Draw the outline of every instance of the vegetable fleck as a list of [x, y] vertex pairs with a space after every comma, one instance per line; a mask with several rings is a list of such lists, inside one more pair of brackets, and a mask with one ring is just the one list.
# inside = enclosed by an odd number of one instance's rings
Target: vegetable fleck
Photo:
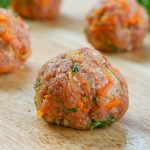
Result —
[[37, 105], [37, 101], [36, 100], [34, 101], [35, 105]]
[[10, 0], [0, 0], [0, 7], [4, 8], [8, 8], [10, 5]]
[[79, 71], [79, 66], [76, 64], [75, 64], [72, 70], [74, 73], [78, 73]]
[[150, 18], [150, 0], [136, 0], [143, 6], [144, 6], [147, 11], [149, 15]]
[[34, 86], [34, 89], [36, 89], [41, 86], [41, 84], [40, 80], [37, 80], [37, 81]]
[[69, 109], [65, 109], [65, 112], [70, 113], [78, 112], [77, 111], [77, 109], [76, 108], [73, 108]]
[[118, 51], [119, 50], [115, 45], [106, 43], [104, 45], [106, 49], [111, 50], [114, 52]]
[[116, 121], [116, 120], [114, 116], [110, 116], [110, 117], [104, 120], [98, 120], [92, 119], [90, 126], [91, 129], [98, 128], [103, 128], [109, 126], [111, 124]]
[[95, 96], [92, 100], [94, 105], [95, 103], [96, 105], [97, 100]]

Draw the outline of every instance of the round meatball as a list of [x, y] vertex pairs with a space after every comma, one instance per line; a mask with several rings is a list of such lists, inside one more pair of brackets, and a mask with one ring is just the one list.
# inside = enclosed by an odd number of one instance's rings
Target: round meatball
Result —
[[12, 0], [12, 5], [13, 9], [23, 17], [31, 19], [51, 19], [55, 18], [58, 14], [61, 1], [62, 0]]
[[86, 21], [87, 21], [86, 30], [85, 30], [87, 37], [88, 41], [97, 49], [101, 51], [107, 52], [130, 51], [139, 49], [144, 39], [144, 37], [148, 28], [149, 24], [148, 16], [143, 8], [134, 0], [102, 0], [97, 3], [97, 4], [95, 8], [88, 14]]
[[99, 127], [104, 127], [109, 125], [122, 117], [125, 113], [128, 107], [128, 94], [127, 85], [125, 80], [118, 69], [112, 66], [108, 60], [99, 52], [91, 48], [82, 48], [66, 54], [62, 54], [52, 59], [45, 64], [43, 66], [39, 71], [36, 79], [36, 83], [34, 87], [36, 92], [35, 97], [35, 102], [38, 112], [38, 116], [43, 117], [47, 121], [55, 124], [78, 129], [87, 129]]
[[0, 9], [0, 73], [5, 73], [10, 72], [22, 66], [23, 64], [27, 59], [30, 56], [31, 52], [29, 39], [28, 26], [24, 22], [19, 16], [14, 16], [14, 14], [13, 13], [9, 11], [4, 9]]

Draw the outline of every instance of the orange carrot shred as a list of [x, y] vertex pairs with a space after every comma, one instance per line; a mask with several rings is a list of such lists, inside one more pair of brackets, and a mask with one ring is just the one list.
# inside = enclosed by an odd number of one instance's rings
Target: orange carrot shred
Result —
[[103, 8], [96, 11], [95, 15], [98, 16], [99, 16], [104, 13], [104, 12], [107, 8], [107, 6], [103, 7]]
[[83, 102], [81, 100], [78, 104], [80, 110], [84, 109], [83, 108]]
[[7, 23], [7, 17], [6, 17], [2, 15], [0, 15], [0, 21], [6, 21]]
[[44, 98], [48, 100], [52, 97], [49, 95], [45, 95]]
[[99, 90], [98, 93], [99, 96], [105, 96], [106, 95], [108, 90], [111, 88], [112, 84], [113, 84], [112, 79], [108, 79], [108, 83], [104, 88]]
[[38, 109], [37, 115], [40, 117], [42, 117], [44, 113], [43, 111], [39, 110]]
[[125, 24], [127, 25], [131, 25], [136, 24], [139, 22], [140, 14], [140, 9], [138, 9], [136, 14], [132, 17], [126, 20]]
[[118, 99], [114, 100], [111, 102], [105, 105], [105, 107], [107, 110], [111, 110], [112, 108], [116, 107], [121, 104], [122, 101]]
[[89, 108], [84, 108], [83, 112], [84, 111], [86, 113], [88, 113], [91, 109], [93, 107], [87, 107]]

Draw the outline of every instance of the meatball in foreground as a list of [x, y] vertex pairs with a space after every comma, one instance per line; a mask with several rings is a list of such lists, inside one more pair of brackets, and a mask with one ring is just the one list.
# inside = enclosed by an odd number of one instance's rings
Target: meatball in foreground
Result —
[[61, 4], [61, 0], [12, 0], [12, 5], [13, 9], [23, 17], [30, 19], [33, 19], [46, 20], [55, 18], [58, 14], [60, 5]]
[[30, 46], [29, 38], [28, 27], [19, 16], [14, 16], [14, 14], [9, 11], [4, 9], [0, 9], [0, 73], [5, 73], [10, 72], [22, 66], [26, 60], [27, 60], [31, 53]]
[[87, 17], [87, 24], [85, 32], [86, 32], [87, 38], [90, 43], [97, 49], [101, 51], [108, 52], [128, 51], [137, 50], [141, 45], [143, 41], [148, 28], [149, 24], [148, 16], [143, 8], [134, 0], [103, 0], [99, 1], [95, 8], [91, 11]]
[[35, 97], [35, 102], [39, 116], [43, 118], [48, 122], [68, 127], [79, 129], [92, 129], [98, 127], [103, 127], [107, 126], [111, 124], [117, 120], [121, 119], [127, 110], [128, 106], [128, 94], [127, 85], [125, 80], [118, 69], [112, 66], [108, 60], [99, 52], [93, 49], [86, 48], [82, 48], [77, 50], [64, 54], [58, 56], [54, 58], [49, 61], [42, 67], [38, 73], [35, 86], [34, 86], [36, 94]]

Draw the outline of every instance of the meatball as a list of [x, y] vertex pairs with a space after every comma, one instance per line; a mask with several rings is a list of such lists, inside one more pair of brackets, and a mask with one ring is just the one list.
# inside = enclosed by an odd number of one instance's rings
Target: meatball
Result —
[[118, 69], [112, 66], [108, 60], [99, 52], [91, 48], [82, 48], [66, 54], [62, 54], [52, 59], [42, 66], [37, 75], [35, 86], [34, 86], [36, 94], [35, 95], [35, 103], [37, 108], [37, 112], [38, 116], [43, 117], [47, 121], [55, 124], [78, 129], [87, 129], [99, 127], [104, 127], [109, 125], [122, 117], [125, 113], [128, 107], [128, 94], [127, 85], [125, 80]]
[[144, 39], [144, 37], [148, 28], [149, 24], [148, 16], [143, 8], [134, 0], [102, 0], [100, 1], [99, 1], [95, 8], [89, 13], [86, 19], [87, 24], [86, 27], [85, 31], [87, 36], [88, 41], [97, 49], [101, 51], [108, 52], [118, 52], [137, 50], [141, 45]]
[[14, 16], [14, 14], [13, 13], [9, 11], [4, 9], [0, 9], [0, 73], [5, 73], [10, 72], [23, 66], [24, 62], [27, 60], [31, 53], [29, 37], [28, 28], [27, 24], [18, 16]]
[[12, 0], [12, 5], [13, 9], [23, 17], [31, 19], [52, 19], [56, 17], [58, 15], [60, 3], [61, 3], [61, 0]]

